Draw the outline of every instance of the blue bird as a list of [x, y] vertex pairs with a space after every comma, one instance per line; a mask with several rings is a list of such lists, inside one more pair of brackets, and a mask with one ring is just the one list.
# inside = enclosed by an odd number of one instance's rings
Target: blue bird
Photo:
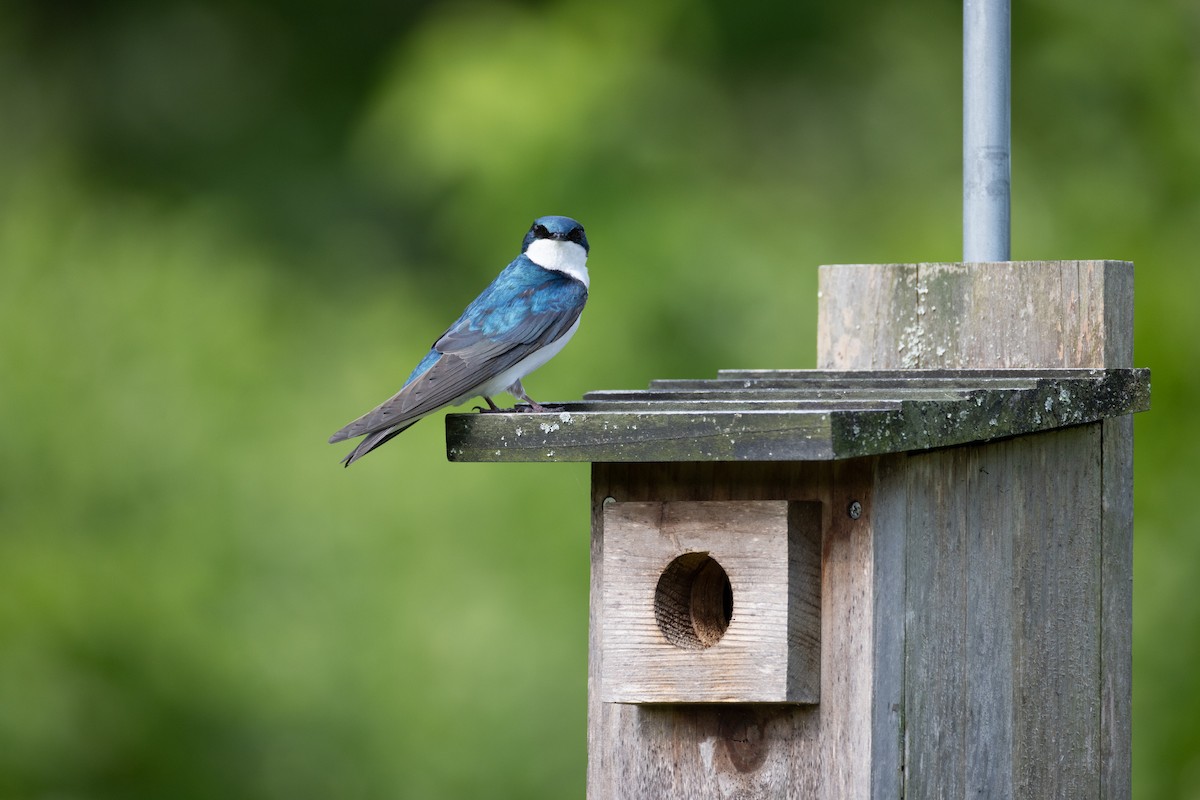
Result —
[[535, 412], [545, 409], [527, 395], [521, 379], [546, 363], [564, 347], [576, 331], [588, 296], [589, 277], [585, 262], [590, 248], [582, 224], [565, 216], [544, 216], [535, 221], [524, 238], [520, 253], [437, 340], [397, 394], [373, 410], [339, 430], [328, 441], [334, 443], [359, 436], [366, 437], [342, 460], [346, 467], [444, 405], [457, 405], [481, 395], [492, 411], [499, 410], [491, 398], [503, 390], [529, 404]]

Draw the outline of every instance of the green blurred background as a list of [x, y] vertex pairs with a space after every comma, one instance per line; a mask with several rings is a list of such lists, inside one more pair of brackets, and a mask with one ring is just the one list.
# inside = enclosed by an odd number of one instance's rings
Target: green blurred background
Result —
[[[592, 298], [580, 333], [561, 357], [527, 383], [536, 398], [565, 401], [593, 388], [643, 388], [652, 377], [712, 377], [717, 369], [813, 367], [817, 264], [959, 259], [961, 6], [949, 0], [850, 4], [715, 0], [489, 2], [65, 0], [0, 3], [0, 798], [561, 798], [582, 794], [585, 763], [588, 479], [587, 465], [448, 465], [438, 417], [345, 471], [325, 437], [393, 392], [429, 343], [512, 255], [533, 216], [557, 212], [582, 219], [592, 240]], [[1137, 798], [1200, 798], [1200, 630], [1198, 514], [1181, 500], [1194, 494], [1200, 426], [1200, 274], [1200, 7], [1192, 0], [1163, 0], [1152, 7], [1075, 0], [1016, 1], [1013, 11], [1013, 258], [1117, 258], [1137, 261], [1137, 365], [1154, 368], [1154, 410], [1136, 420], [1135, 781]]]

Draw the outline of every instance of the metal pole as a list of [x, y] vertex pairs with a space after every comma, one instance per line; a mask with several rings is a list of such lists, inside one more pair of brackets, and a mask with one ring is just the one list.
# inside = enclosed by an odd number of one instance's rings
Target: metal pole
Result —
[[1008, 261], [1010, 255], [1010, 0], [964, 0], [963, 216], [963, 261]]

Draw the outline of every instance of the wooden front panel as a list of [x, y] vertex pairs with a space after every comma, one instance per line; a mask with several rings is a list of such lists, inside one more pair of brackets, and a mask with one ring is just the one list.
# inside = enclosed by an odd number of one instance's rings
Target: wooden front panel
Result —
[[604, 507], [603, 668], [601, 695], [605, 702], [648, 703], [815, 703], [819, 699], [821, 507], [819, 503], [756, 500], [624, 502], [606, 501]]
[[[773, 463], [729, 464], [596, 464], [593, 468], [592, 582], [589, 679], [589, 744], [588, 795], [593, 798], [640, 798], [765, 797], [842, 798], [865, 797], [870, 790], [871, 658], [872, 625], [870, 495], [875, 458], [835, 464]], [[603, 602], [604, 566], [604, 505], [607, 497], [618, 503], [657, 501], [812, 501], [820, 503], [823, 534], [821, 565], [821, 683], [819, 705], [633, 705], [604, 702], [600, 691], [605, 665]], [[865, 511], [855, 520], [847, 513], [851, 501], [858, 501]]]

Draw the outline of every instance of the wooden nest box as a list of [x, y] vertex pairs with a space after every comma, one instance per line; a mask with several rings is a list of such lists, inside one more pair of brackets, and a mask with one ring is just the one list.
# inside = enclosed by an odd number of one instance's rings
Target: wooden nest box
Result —
[[459, 461], [593, 461], [588, 792], [592, 798], [805, 797], [830, 798], [1021, 797], [1129, 797], [1131, 709], [1132, 413], [1149, 407], [1149, 372], [1132, 369], [1133, 264], [1109, 261], [831, 266], [821, 268], [818, 371], [723, 371], [716, 380], [655, 381], [647, 392], [595, 392], [546, 414], [461, 414], [447, 417], [449, 457]]

